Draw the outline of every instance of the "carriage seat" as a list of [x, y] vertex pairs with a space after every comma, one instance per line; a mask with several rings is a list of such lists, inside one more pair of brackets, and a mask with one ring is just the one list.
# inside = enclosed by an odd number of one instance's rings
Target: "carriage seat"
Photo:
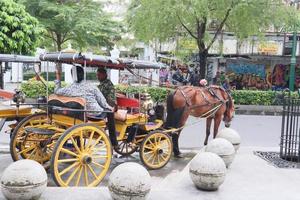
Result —
[[[78, 97], [69, 97], [53, 94], [51, 96], [50, 94], [48, 101], [48, 105], [52, 106], [51, 110], [49, 111], [53, 114], [61, 114], [76, 118], [83, 120], [84, 118], [84, 112], [79, 110], [82, 109], [82, 111], [85, 107], [86, 101], [84, 98]], [[78, 111], [76, 110], [67, 110], [70, 109], [78, 109]], [[66, 108], [67, 109], [63, 109], [64, 108]], [[59, 107], [57, 108], [54, 107]], [[62, 108], [62, 109], [59, 109], [60, 108]]]

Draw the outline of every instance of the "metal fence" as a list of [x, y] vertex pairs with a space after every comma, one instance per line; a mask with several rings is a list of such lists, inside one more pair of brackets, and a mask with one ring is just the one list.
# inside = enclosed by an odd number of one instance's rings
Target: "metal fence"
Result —
[[300, 99], [293, 99], [289, 97], [284, 99], [283, 106], [282, 122], [280, 146], [280, 156], [281, 158], [289, 161], [300, 162], [300, 118]]

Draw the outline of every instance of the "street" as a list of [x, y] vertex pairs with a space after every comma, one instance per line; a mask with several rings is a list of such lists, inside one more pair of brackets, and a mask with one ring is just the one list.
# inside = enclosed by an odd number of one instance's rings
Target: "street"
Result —
[[[241, 146], [268, 147], [278, 147], [279, 151], [280, 134], [281, 130], [281, 116], [264, 116], [242, 115], [236, 115], [232, 123], [231, 128], [235, 129], [240, 135], [242, 139]], [[161, 181], [165, 177], [173, 173], [175, 173], [183, 169], [186, 165], [193, 157], [195, 155], [195, 151], [190, 150], [199, 150], [203, 145], [205, 134], [205, 119], [200, 119], [190, 118], [187, 123], [187, 127], [184, 128], [180, 137], [180, 147], [184, 154], [184, 158], [178, 159], [172, 157], [170, 161], [164, 168], [157, 170], [149, 170], [153, 183]], [[114, 167], [121, 163], [131, 161], [140, 163], [138, 152], [131, 157], [127, 158], [121, 158], [115, 159], [114, 157], [112, 164], [108, 173], [99, 186], [106, 186], [110, 174]], [[2, 151], [0, 155], [0, 177], [4, 170], [12, 162], [11, 155]], [[0, 150], [4, 147], [8, 148], [9, 140], [9, 135], [2, 131], [0, 135]], [[48, 182], [48, 186], [55, 186], [55, 184], [48, 173], [49, 177]], [[220, 128], [224, 128], [224, 124], [222, 124]], [[3, 130], [8, 126], [6, 124]], [[210, 139], [212, 139], [212, 135], [211, 133]], [[194, 123], [199, 120], [199, 123]], [[188, 124], [194, 124], [189, 126]]]

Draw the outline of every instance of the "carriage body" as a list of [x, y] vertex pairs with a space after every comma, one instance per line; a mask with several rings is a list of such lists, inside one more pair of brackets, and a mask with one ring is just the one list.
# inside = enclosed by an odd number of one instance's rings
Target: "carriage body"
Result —
[[[14, 121], [16, 122], [9, 125], [11, 129], [10, 133], [8, 130], [10, 134], [20, 121], [26, 117], [35, 114], [33, 113], [43, 112], [41, 109], [37, 108], [31, 104], [24, 104], [25, 98], [22, 92], [17, 88], [14, 92], [3, 90], [5, 89], [0, 89], [0, 129], [1, 131], [3, 127], [5, 122], [10, 121]], [[1, 64], [6, 63], [24, 63], [33, 65], [37, 64], [41, 64], [41, 62], [38, 58], [31, 56], [26, 56], [10, 54], [0, 54], [0, 62], [1, 71], [3, 74], [3, 67]]]
[[[89, 118], [86, 114], [87, 112], [85, 99], [78, 97], [65, 97], [54, 95], [48, 97], [44, 111], [36, 114], [29, 114], [14, 128], [11, 139], [10, 145], [10, 149], [13, 160], [26, 159], [31, 159], [36, 161], [49, 168], [55, 182], [59, 186], [97, 186], [105, 176], [111, 164], [113, 148], [106, 130], [107, 121], [105, 119]], [[131, 99], [119, 95], [118, 100], [119, 107], [127, 108], [114, 113], [117, 136], [120, 145], [114, 150], [121, 155], [129, 155], [139, 150], [140, 157], [144, 165], [150, 169], [158, 169], [166, 165], [171, 157], [172, 149], [172, 142], [168, 134], [164, 133], [161, 128], [164, 121], [158, 119], [150, 120], [148, 113], [136, 112], [130, 112], [136, 108], [140, 107], [140, 102], [136, 99]], [[57, 54], [47, 54], [39, 56], [42, 61], [48, 61], [64, 63], [76, 63], [84, 66], [105, 67], [122, 70], [127, 66], [132, 65], [132, 61], [127, 60], [119, 61], [103, 56], [85, 56], [80, 54], [62, 53]]]

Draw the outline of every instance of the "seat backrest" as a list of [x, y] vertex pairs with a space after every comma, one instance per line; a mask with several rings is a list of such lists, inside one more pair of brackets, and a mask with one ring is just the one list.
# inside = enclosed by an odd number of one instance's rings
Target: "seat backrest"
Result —
[[[52, 95], [49, 96], [48, 103], [51, 109], [49, 109], [51, 113], [56, 114], [63, 114], [72, 117], [80, 119], [83, 119], [84, 117], [84, 112], [82, 111], [77, 111], [67, 110], [70, 109], [84, 109], [86, 104], [86, 100], [84, 98], [78, 97], [69, 97], [52, 94]], [[54, 107], [58, 107], [62, 109], [57, 109]], [[64, 110], [63, 108], [68, 108]]]
[[50, 94], [48, 101], [48, 105], [60, 107], [74, 109], [84, 109], [86, 102], [87, 101], [83, 98], [79, 97], [69, 97], [53, 94], [51, 96]]

